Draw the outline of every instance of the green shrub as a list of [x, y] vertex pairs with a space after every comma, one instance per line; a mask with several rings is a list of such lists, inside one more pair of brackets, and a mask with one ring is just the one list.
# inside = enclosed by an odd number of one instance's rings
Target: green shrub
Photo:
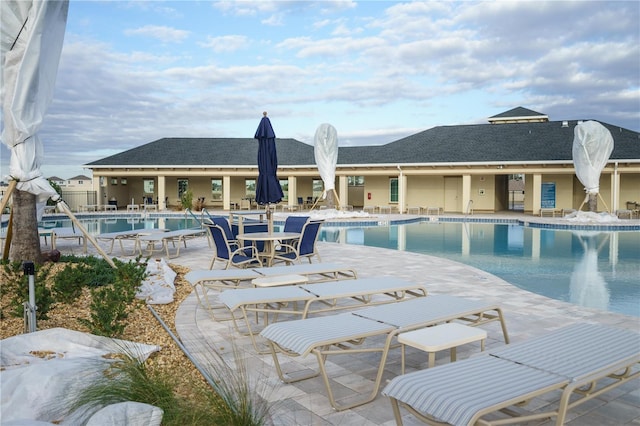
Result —
[[189, 189], [187, 189], [182, 195], [180, 201], [181, 201], [181, 205], [183, 209], [190, 209], [192, 208], [193, 200], [193, 192]]
[[88, 285], [90, 280], [91, 272], [90, 268], [82, 264], [75, 265], [67, 264], [64, 268], [55, 275], [53, 279], [53, 284], [52, 288], [56, 301], [64, 303], [72, 303], [79, 298], [82, 293], [82, 289]]
[[81, 264], [87, 267], [89, 270], [87, 274], [88, 276], [85, 281], [87, 285], [94, 286], [100, 286], [109, 284], [114, 282], [116, 275], [115, 269], [104, 259], [101, 257], [86, 256], [80, 257], [73, 255], [61, 256], [60, 262], [64, 262], [76, 264]]
[[[17, 317], [22, 317], [24, 314], [24, 303], [29, 301], [29, 277], [23, 273], [23, 266], [20, 261], [4, 263], [4, 281], [2, 285], [2, 291], [11, 294], [10, 303], [7, 314]], [[34, 280], [34, 284], [36, 305], [36, 319], [40, 320], [44, 320], [48, 319], [48, 313], [55, 302], [51, 290], [46, 286], [46, 282], [51, 266], [49, 265], [40, 266], [36, 265]], [[0, 317], [4, 317], [4, 311], [0, 313]]]
[[140, 303], [135, 303], [135, 295], [141, 283], [146, 277], [146, 263], [141, 263], [139, 257], [133, 262], [124, 263], [114, 258], [117, 268], [115, 272], [115, 279], [113, 283], [92, 289], [92, 301], [90, 306], [91, 312], [89, 319], [78, 319], [81, 323], [89, 328], [91, 333], [98, 335], [112, 337], [118, 337], [122, 335], [126, 326], [126, 320], [131, 309], [139, 308]]

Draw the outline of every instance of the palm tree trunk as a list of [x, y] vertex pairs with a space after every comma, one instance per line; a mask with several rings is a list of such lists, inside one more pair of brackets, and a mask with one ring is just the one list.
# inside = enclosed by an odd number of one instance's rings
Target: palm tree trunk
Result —
[[589, 193], [588, 202], [589, 212], [597, 212], [597, 198], [598, 194], [596, 193]]
[[326, 194], [326, 199], [325, 203], [328, 209], [335, 209], [335, 203], [334, 192], [332, 191], [327, 191]]
[[32, 261], [37, 264], [43, 263], [43, 258], [41, 250], [36, 209], [36, 196], [28, 192], [22, 191], [15, 189], [12, 194], [13, 200], [13, 211], [12, 232], [13, 236], [9, 256], [10, 261]]

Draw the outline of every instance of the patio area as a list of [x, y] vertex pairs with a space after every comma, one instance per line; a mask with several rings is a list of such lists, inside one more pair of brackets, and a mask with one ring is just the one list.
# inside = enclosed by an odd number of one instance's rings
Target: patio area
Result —
[[[485, 300], [503, 307], [511, 342], [515, 343], [571, 323], [582, 322], [595, 322], [638, 330], [640, 319], [576, 306], [523, 291], [494, 276], [477, 269], [436, 257], [384, 249], [328, 243], [318, 243], [323, 262], [347, 263], [357, 270], [359, 278], [392, 275], [417, 283], [424, 284], [431, 295], [446, 294]], [[329, 403], [322, 380], [318, 377], [286, 385], [280, 382], [276, 374], [271, 355], [256, 355], [249, 338], [241, 336], [234, 330], [231, 322], [215, 322], [192, 294], [182, 303], [176, 318], [176, 327], [182, 341], [196, 359], [207, 359], [207, 354], [213, 348], [233, 365], [234, 361], [234, 347], [239, 349], [247, 364], [262, 384], [258, 388], [264, 396], [274, 403], [273, 422], [279, 425], [307, 424], [312, 425], [395, 425], [390, 403], [386, 397], [380, 396], [373, 402], [337, 413]], [[568, 424], [583, 425], [614, 425], [636, 424], [640, 419], [640, 380], [635, 380], [581, 406], [569, 413]], [[367, 392], [375, 376], [379, 354], [363, 355], [354, 356], [345, 355], [327, 363], [337, 398], [345, 402], [359, 392]], [[194, 269], [208, 268], [209, 250], [191, 248], [175, 262]], [[427, 354], [415, 349], [407, 349], [407, 372], [427, 367]], [[382, 385], [401, 371], [400, 349], [391, 351]], [[287, 371], [295, 371], [316, 366], [316, 358], [310, 355], [304, 358], [288, 358], [285, 363]], [[486, 347], [490, 349], [504, 345], [498, 323], [484, 327], [488, 332]], [[462, 346], [458, 350], [458, 360], [479, 352], [479, 343]], [[436, 366], [448, 362], [448, 350], [437, 353]], [[542, 399], [532, 401], [525, 410], [538, 408], [550, 403]], [[410, 415], [405, 415], [405, 425], [423, 424]], [[550, 421], [541, 424], [554, 424]]]
[[[429, 295], [454, 295], [499, 304], [504, 313], [511, 343], [516, 343], [572, 323], [599, 323], [636, 330], [640, 329], [640, 318], [621, 315], [577, 306], [524, 291], [489, 273], [455, 262], [427, 255], [354, 245], [319, 242], [318, 246], [323, 262], [339, 263], [355, 268], [359, 278], [393, 276], [426, 286]], [[322, 379], [318, 377], [286, 385], [278, 379], [271, 354], [258, 355], [252, 345], [251, 339], [236, 332], [231, 321], [215, 322], [193, 293], [179, 307], [175, 321], [179, 337], [193, 357], [200, 360], [211, 359], [210, 352], [215, 349], [231, 366], [236, 362], [234, 352], [239, 354], [248, 367], [259, 393], [273, 403], [272, 420], [275, 425], [371, 425], [390, 426], [395, 424], [389, 399], [380, 395], [372, 402], [348, 410], [337, 412], [330, 405]], [[635, 380], [569, 411], [566, 425], [637, 425], [640, 421], [640, 380]], [[336, 398], [341, 404], [370, 391], [379, 359], [379, 354], [340, 355], [328, 361], [327, 366]], [[205, 238], [196, 238], [181, 250], [180, 257], [169, 261], [193, 269], [208, 269], [212, 253]], [[406, 372], [427, 368], [428, 358], [427, 353], [409, 347], [406, 351]], [[400, 348], [391, 351], [387, 361], [382, 385], [402, 372]], [[287, 372], [317, 367], [316, 357], [311, 355], [303, 358], [289, 358], [283, 365]], [[491, 350], [504, 345], [499, 324], [492, 323], [482, 328], [488, 332], [485, 349]], [[479, 352], [479, 341], [458, 347], [457, 359], [464, 359]], [[522, 409], [534, 411], [556, 401], [538, 398]], [[449, 362], [449, 351], [437, 352], [435, 367]], [[66, 241], [62, 251], [80, 254], [80, 246]], [[403, 410], [405, 426], [423, 424]], [[554, 420], [535, 424], [552, 425]], [[550, 218], [537, 218], [543, 221], [558, 220]]]

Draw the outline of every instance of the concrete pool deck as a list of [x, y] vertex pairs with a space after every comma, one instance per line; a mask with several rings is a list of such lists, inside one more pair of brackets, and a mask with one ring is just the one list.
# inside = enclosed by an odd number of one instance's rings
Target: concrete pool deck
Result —
[[[499, 304], [503, 309], [511, 341], [515, 343], [565, 325], [577, 322], [595, 322], [636, 330], [640, 330], [640, 318], [627, 316], [581, 307], [524, 291], [490, 274], [468, 266], [433, 256], [369, 247], [320, 242], [318, 246], [323, 261], [346, 264], [356, 269], [360, 278], [390, 275], [426, 285], [429, 294], [447, 294], [484, 300]], [[209, 359], [212, 348], [233, 365], [235, 348], [260, 384], [255, 388], [273, 404], [272, 419], [276, 425], [370, 425], [390, 426], [395, 424], [388, 399], [380, 395], [373, 402], [348, 410], [337, 412], [330, 407], [321, 378], [314, 378], [291, 384], [282, 384], [277, 377], [271, 355], [256, 355], [249, 338], [237, 334], [230, 323], [214, 321], [207, 311], [197, 303], [196, 295], [192, 294], [183, 301], [176, 315], [176, 326], [180, 339], [196, 359]], [[636, 379], [584, 404], [569, 412], [566, 424], [577, 425], [640, 425], [640, 379]], [[338, 399], [347, 399], [355, 393], [366, 392], [375, 374], [377, 355], [361, 355], [355, 356], [343, 356], [327, 363]], [[212, 253], [204, 237], [187, 242], [187, 248], [181, 248], [180, 257], [168, 261], [194, 269], [207, 269]], [[407, 371], [426, 368], [427, 354], [416, 350], [407, 350]], [[383, 382], [400, 373], [400, 349], [391, 352], [387, 363]], [[488, 331], [487, 350], [504, 344], [498, 325], [494, 323], [484, 328]], [[286, 371], [302, 369], [317, 364], [314, 356], [303, 358], [290, 358], [286, 364]], [[479, 344], [469, 344], [458, 349], [458, 359], [463, 359], [478, 352]], [[549, 403], [545, 398], [536, 398], [523, 410], [534, 410]], [[405, 425], [416, 425], [421, 423], [403, 410]], [[69, 242], [59, 249], [66, 253], [70, 249], [78, 255], [81, 250]], [[437, 353], [436, 365], [448, 362], [448, 352]], [[555, 219], [526, 217], [531, 220], [551, 222]], [[551, 425], [554, 420], [535, 424]], [[622, 223], [640, 223], [626, 220]], [[395, 218], [384, 215], [389, 221]]]

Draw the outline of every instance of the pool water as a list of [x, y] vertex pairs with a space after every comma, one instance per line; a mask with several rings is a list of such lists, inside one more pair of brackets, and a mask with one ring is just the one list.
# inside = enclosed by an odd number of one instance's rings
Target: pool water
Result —
[[640, 317], [640, 231], [618, 231], [614, 232], [542, 229], [525, 227], [513, 224], [421, 222], [412, 224], [372, 227], [323, 227], [319, 240], [409, 251], [447, 258], [487, 271], [523, 289], [555, 299], [589, 307]]

